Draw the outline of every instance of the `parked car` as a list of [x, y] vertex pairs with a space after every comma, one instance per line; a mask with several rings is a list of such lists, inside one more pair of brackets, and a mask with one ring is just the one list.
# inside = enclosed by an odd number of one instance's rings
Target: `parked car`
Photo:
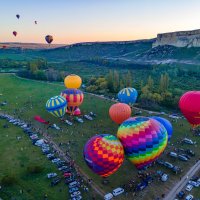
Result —
[[175, 165], [172, 169], [172, 171], [176, 173], [177, 174], [181, 172], [182, 171], [180, 167], [176, 166]]
[[157, 159], [156, 162], [161, 165], [164, 165], [165, 162], [161, 159]]
[[161, 179], [164, 183], [165, 182], [168, 180], [168, 175], [167, 174], [163, 174], [161, 177]]
[[71, 176], [65, 179], [65, 183], [68, 184], [75, 181], [73, 177]]
[[70, 188], [77, 187], [79, 183], [76, 181], [72, 181], [74, 182], [69, 183], [68, 187]]
[[178, 158], [183, 161], [188, 161], [188, 160], [185, 156], [181, 155], [178, 155]]
[[143, 181], [144, 182], [139, 183], [136, 188], [136, 191], [140, 191], [144, 189], [148, 186], [148, 183]]
[[196, 144], [196, 142], [193, 142], [191, 139], [185, 138], [183, 140], [184, 143], [192, 145]]
[[51, 154], [47, 154], [47, 157], [49, 160], [53, 160], [55, 158], [54, 154], [50, 153]]
[[114, 189], [112, 193], [113, 193], [113, 196], [117, 196], [123, 193], [124, 193], [124, 189], [119, 187], [115, 189]]
[[148, 176], [148, 178], [147, 176], [145, 180], [144, 178], [144, 182], [148, 183], [146, 184], [151, 184], [153, 182], [153, 178], [150, 176]]
[[69, 169], [69, 167], [64, 165], [64, 166], [59, 167], [58, 170], [60, 171]]
[[177, 153], [173, 152], [169, 152], [169, 156], [176, 158], [178, 157]]
[[189, 184], [186, 186], [186, 191], [191, 191], [193, 188], [193, 186]]
[[56, 158], [51, 161], [52, 163], [56, 163], [60, 161], [60, 158]]
[[80, 195], [82, 193], [79, 191], [77, 191], [70, 194], [70, 195], [72, 198]]
[[198, 182], [192, 181], [187, 182], [194, 187], [199, 187], [199, 186]]
[[48, 179], [56, 177], [58, 175], [55, 173], [49, 173], [47, 174], [47, 178], [50, 178]]
[[51, 186], [54, 186], [58, 184], [61, 180], [61, 179], [57, 177], [58, 178], [53, 179], [51, 183]]
[[104, 196], [104, 200], [109, 200], [113, 198], [113, 194], [112, 193], [108, 193]]
[[174, 167], [171, 163], [167, 162], [164, 162], [164, 166], [165, 166], [170, 169], [172, 169]]
[[191, 156], [195, 156], [195, 154], [192, 150], [188, 149], [187, 148], [186, 153], [189, 154]]
[[182, 199], [185, 195], [185, 192], [184, 191], [180, 191], [177, 195], [177, 197]]
[[185, 200], [193, 200], [194, 196], [193, 198], [193, 195], [189, 194], [190, 195], [187, 195]]
[[69, 188], [69, 193], [72, 193], [78, 191], [80, 189], [78, 187], [74, 187], [70, 189]]
[[71, 200], [81, 200], [82, 198], [82, 196], [80, 195], [77, 196], [72, 198]]
[[67, 178], [71, 176], [73, 174], [69, 173], [65, 173], [63, 174], [64, 178]]

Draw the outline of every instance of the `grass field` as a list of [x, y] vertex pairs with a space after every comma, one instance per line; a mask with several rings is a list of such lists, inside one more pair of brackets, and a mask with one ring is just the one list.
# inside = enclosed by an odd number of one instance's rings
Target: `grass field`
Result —
[[[45, 119], [55, 123], [63, 128], [63, 132], [57, 131], [52, 129], [48, 129], [48, 133], [56, 143], [65, 143], [71, 140], [70, 153], [76, 162], [105, 192], [109, 192], [116, 187], [127, 184], [129, 180], [139, 181], [136, 168], [129, 162], [125, 160], [124, 164], [121, 167], [116, 173], [107, 179], [111, 182], [107, 185], [102, 185], [102, 179], [91, 172], [84, 162], [82, 154], [84, 144], [92, 135], [103, 133], [107, 133], [115, 135], [117, 132], [117, 125], [115, 124], [109, 119], [108, 112], [111, 102], [109, 101], [103, 100], [93, 96], [85, 95], [83, 106], [80, 107], [83, 113], [88, 113], [90, 110], [98, 114], [97, 118], [93, 121], [86, 121], [82, 124], [75, 123], [71, 128], [46, 112], [45, 107], [45, 103], [49, 97], [60, 94], [61, 91], [65, 89], [63, 85], [58, 85], [50, 84], [28, 80], [20, 79], [12, 75], [0, 75], [0, 95], [0, 102], [7, 99], [8, 105], [0, 108], [3, 110], [1, 110], [30, 122], [39, 128], [47, 131], [45, 126], [34, 121], [33, 118], [35, 115], [39, 115]], [[198, 154], [187, 163], [172, 159], [163, 153], [162, 158], [170, 162], [183, 168], [185, 172], [193, 165], [195, 161], [200, 155], [197, 145], [191, 146], [179, 144], [181, 139], [186, 136], [194, 140], [199, 144], [200, 138], [194, 137], [192, 135], [189, 131], [189, 125], [185, 120], [181, 120], [177, 123], [173, 123], [174, 129], [174, 134], [171, 141], [167, 148], [166, 153], [174, 149], [174, 147], [189, 148], [193, 149]], [[146, 200], [150, 200], [160, 196], [170, 190], [171, 186], [179, 180], [180, 175], [175, 175], [163, 167], [156, 165], [149, 169], [149, 171], [161, 170], [169, 174], [170, 178], [168, 182], [164, 183], [155, 180], [154, 183], [138, 195], [133, 199], [141, 199], [141, 197]], [[127, 197], [121, 195], [119, 199], [129, 199], [133, 198], [131, 193]], [[24, 154], [18, 151], [16, 159], [20, 161], [20, 155]], [[17, 132], [15, 128], [11, 128], [12, 132]], [[66, 151], [66, 146], [62, 146], [63, 150]], [[143, 115], [147, 116], [149, 115], [143, 111]], [[7, 160], [5, 156], [0, 159], [3, 160]], [[14, 192], [16, 190], [12, 188], [10, 190]], [[6, 167], [1, 163], [3, 169]], [[3, 150], [0, 145], [0, 152]], [[47, 183], [46, 191], [49, 188]], [[182, 122], [184, 126], [179, 126]], [[28, 157], [30, 152], [26, 152]], [[198, 190], [196, 195], [200, 195]], [[0, 173], [6, 173], [6, 170]]]

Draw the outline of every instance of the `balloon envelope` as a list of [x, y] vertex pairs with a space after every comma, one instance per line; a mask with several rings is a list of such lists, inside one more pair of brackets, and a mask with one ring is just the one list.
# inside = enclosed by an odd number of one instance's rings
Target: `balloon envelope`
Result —
[[179, 106], [181, 111], [190, 124], [194, 127], [199, 126], [200, 124], [200, 91], [189, 91], [182, 95], [179, 101]]
[[72, 74], [70, 75], [69, 75], [66, 77], [65, 78], [64, 83], [66, 87], [67, 88], [72, 89], [76, 89], [80, 88], [81, 84], [82, 84], [82, 80], [78, 75]]
[[47, 101], [46, 106], [47, 111], [52, 114], [52, 115], [56, 117], [60, 117], [60, 118], [64, 116], [65, 112], [66, 112], [67, 102], [65, 98], [61, 96], [55, 96], [51, 98]]
[[114, 173], [120, 167], [123, 162], [124, 158], [124, 150], [122, 145], [118, 139], [115, 136], [107, 134], [102, 134], [93, 137], [85, 144], [84, 149], [84, 153], [83, 151], [85, 161], [86, 163], [93, 172], [103, 177], [107, 177]]
[[18, 13], [16, 16], [19, 20], [20, 16]]
[[152, 116], [154, 117], [150, 117], [156, 120], [162, 124], [165, 128], [167, 130], [168, 136], [168, 140], [169, 142], [172, 136], [173, 130], [173, 129], [172, 125], [169, 120], [166, 119], [161, 117], [156, 116]]
[[128, 119], [131, 115], [131, 109], [129, 105], [122, 103], [117, 103], [115, 104], [114, 104], [110, 107], [109, 112], [110, 117], [115, 123], [120, 124], [124, 121]]
[[48, 34], [45, 38], [45, 39], [48, 44], [52, 43], [53, 39], [53, 36], [49, 35]]
[[117, 134], [117, 136], [121, 142], [124, 148], [125, 152], [125, 154], [131, 162], [135, 165], [137, 169], [142, 169], [149, 165], [159, 157], [165, 149], [167, 145], [167, 132], [163, 125], [161, 124], [157, 121], [153, 119], [145, 117], [137, 117], [133, 118], [130, 118], [122, 123], [119, 128]]
[[137, 90], [133, 88], [125, 88], [121, 90], [118, 94], [118, 96], [119, 102], [129, 104], [134, 104], [136, 102], [138, 94]]
[[15, 31], [13, 31], [13, 35], [16, 36], [17, 36], [17, 32]]
[[61, 96], [63, 96], [66, 100], [68, 103], [68, 108], [67, 106], [68, 112], [73, 113], [74, 113], [74, 112], [78, 107], [79, 106], [82, 104], [84, 97], [84, 96], [83, 92], [77, 89], [67, 89], [61, 92]]

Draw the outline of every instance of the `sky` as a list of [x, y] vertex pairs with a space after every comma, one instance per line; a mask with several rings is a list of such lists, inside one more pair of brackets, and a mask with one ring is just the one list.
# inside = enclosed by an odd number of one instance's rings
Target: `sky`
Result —
[[[100, 41], [121, 41], [143, 39], [155, 38], [158, 33], [161, 33], [175, 31], [199, 29], [200, 27], [200, 0], [0, 0], [0, 42], [18, 42], [41, 43], [45, 42], [44, 37], [49, 34], [54, 37], [53, 43], [60, 44], [68, 44], [81, 42]], [[13, 31], [17, 31], [18, 34], [16, 38], [12, 34]], [[20, 19], [16, 19], [16, 14], [20, 14]], [[35, 20], [39, 21], [37, 25], [33, 24]]]

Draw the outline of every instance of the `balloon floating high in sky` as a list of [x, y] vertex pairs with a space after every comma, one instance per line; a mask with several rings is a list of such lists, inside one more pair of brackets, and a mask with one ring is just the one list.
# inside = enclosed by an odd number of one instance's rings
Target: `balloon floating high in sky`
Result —
[[15, 31], [13, 31], [13, 35], [16, 37], [17, 36], [17, 32]]
[[47, 101], [46, 106], [47, 111], [52, 114], [52, 115], [56, 117], [60, 117], [60, 118], [64, 116], [65, 112], [66, 112], [67, 102], [65, 98], [61, 96], [55, 96], [51, 98]]
[[136, 89], [132, 88], [125, 88], [121, 90], [118, 94], [118, 96], [119, 102], [129, 104], [127, 105], [131, 105], [135, 103], [137, 99], [138, 93]]
[[125, 151], [125, 154], [131, 162], [135, 165], [137, 169], [142, 169], [148, 166], [160, 156], [165, 149], [167, 145], [168, 138], [167, 133], [167, 131], [162, 124], [155, 120], [147, 117], [136, 117], [134, 118], [130, 118], [121, 124], [121, 125], [118, 130], [117, 135], [123, 146]]
[[45, 38], [46, 42], [49, 44], [51, 44], [53, 40], [53, 36], [49, 35], [48, 34]]
[[131, 113], [131, 109], [129, 105], [122, 103], [117, 103], [115, 104], [114, 104], [110, 107], [109, 112], [110, 117], [115, 123], [120, 124], [124, 121], [128, 119], [129, 117], [130, 119]]
[[19, 20], [20, 16], [18, 13], [16, 16]]
[[168, 140], [169, 142], [172, 136], [173, 130], [173, 129], [172, 125], [169, 120], [166, 119], [161, 117], [156, 116], [152, 116], [154, 117], [150, 117], [156, 120], [162, 124], [165, 128], [167, 130], [168, 136]]
[[124, 150], [122, 145], [118, 139], [114, 136], [107, 134], [103, 134], [92, 137], [85, 145], [84, 150], [83, 155], [84, 153], [84, 158], [86, 163], [93, 172], [103, 177], [107, 177], [116, 172], [123, 162], [124, 160]]
[[181, 111], [185, 117], [192, 126], [192, 127], [196, 127], [200, 125], [200, 91], [189, 91], [182, 95], [179, 101], [179, 106]]

